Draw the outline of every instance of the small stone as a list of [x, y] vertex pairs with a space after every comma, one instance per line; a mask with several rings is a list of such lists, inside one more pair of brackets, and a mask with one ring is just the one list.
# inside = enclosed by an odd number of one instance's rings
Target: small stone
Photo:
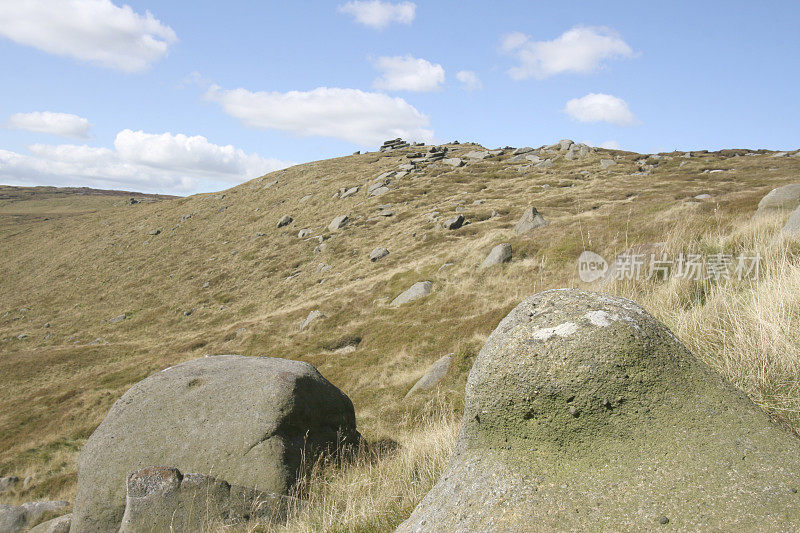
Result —
[[311, 234], [311, 230], [307, 228], [299, 231], [297, 236], [302, 239], [305, 238], [309, 237]]
[[450, 218], [443, 222], [443, 228], [450, 230], [454, 230], [459, 229], [463, 225], [465, 220], [463, 215], [459, 214], [457, 216]]
[[126, 319], [128, 315], [124, 314], [123, 314], [116, 316], [108, 320], [109, 323], [117, 323], [122, 321]]
[[286, 226], [292, 223], [293, 222], [293, 218], [289, 215], [285, 215], [278, 221], [277, 226], [279, 228]]
[[312, 310], [301, 324], [299, 328], [301, 331], [305, 329], [315, 321], [327, 318], [328, 317], [318, 310]]
[[370, 261], [375, 262], [390, 254], [386, 248], [382, 247], [377, 247], [372, 250], [369, 256]]
[[349, 223], [349, 219], [347, 215], [339, 215], [332, 220], [328, 227], [329, 231], [334, 232], [344, 227]]
[[664, 525], [668, 524], [670, 522], [669, 518], [665, 516], [661, 516], [659, 519], [659, 524]]
[[156, 228], [149, 231], [148, 234], [149, 235], [153, 236], [158, 235], [161, 233], [161, 229]]

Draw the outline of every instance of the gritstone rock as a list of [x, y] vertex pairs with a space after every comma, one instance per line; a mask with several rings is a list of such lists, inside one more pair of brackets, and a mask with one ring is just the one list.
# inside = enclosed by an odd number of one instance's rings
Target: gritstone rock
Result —
[[770, 420], [748, 397], [696, 359], [665, 326], [634, 302], [619, 297], [565, 289], [542, 292], [520, 303], [495, 329], [480, 352], [467, 380], [463, 424], [447, 469], [398, 532], [549, 531], [653, 531], [667, 523], [675, 531], [796, 531], [800, 526], [800, 496], [796, 493], [800, 471], [800, 440]]

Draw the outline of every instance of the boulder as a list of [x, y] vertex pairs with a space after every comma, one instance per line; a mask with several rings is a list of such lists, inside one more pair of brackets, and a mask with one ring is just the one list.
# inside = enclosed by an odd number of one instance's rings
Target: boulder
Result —
[[699, 194], [694, 197], [695, 199], [700, 200], [707, 200], [712, 198], [713, 197], [709, 194], [703, 193], [705, 194]]
[[515, 234], [520, 235], [527, 233], [537, 228], [547, 225], [547, 222], [534, 206], [530, 206], [524, 211], [522, 216], [514, 228]]
[[42, 523], [32, 528], [28, 533], [69, 533], [72, 514], [67, 514]]
[[561, 151], [566, 151], [570, 149], [574, 144], [573, 140], [565, 139], [560, 141], [559, 140], [558, 146]]
[[800, 527], [800, 495], [796, 492], [800, 470], [800, 440], [775, 423], [740, 391], [695, 358], [667, 328], [634, 302], [623, 298], [563, 288], [539, 293], [521, 303], [498, 325], [481, 350], [467, 379], [463, 423], [447, 469], [398, 532], [540, 531], [653, 531], [668, 523], [674, 531], [794, 531]]
[[600, 163], [601, 169], [606, 169], [617, 164], [616, 163], [613, 159], [601, 159]]
[[182, 363], [152, 375], [132, 387], [116, 402], [107, 416], [84, 445], [78, 464], [78, 484], [71, 531], [85, 533], [119, 530], [125, 508], [126, 480], [130, 473], [152, 465], [170, 465], [183, 471], [213, 474], [233, 484], [272, 494], [286, 494], [295, 482], [303, 457], [311, 458], [322, 452], [335, 450], [339, 442], [357, 443], [360, 438], [355, 426], [355, 417], [351, 400], [308, 363], [275, 358], [229, 355], [207, 357]]
[[32, 527], [38, 524], [44, 520], [48, 520], [55, 515], [69, 507], [69, 502], [63, 501], [38, 501], [36, 502], [29, 502], [18, 505], [0, 504], [0, 533], [20, 533], [29, 531]]
[[370, 261], [375, 262], [389, 255], [389, 251], [383, 247], [376, 247], [370, 252], [369, 257]]
[[783, 210], [793, 210], [800, 206], [800, 184], [789, 184], [771, 190], [759, 203], [756, 213], [758, 214]]
[[339, 215], [332, 220], [328, 227], [329, 231], [333, 232], [337, 231], [347, 225], [349, 221], [348, 215]]
[[481, 264], [479, 268], [483, 270], [492, 266], [507, 262], [512, 259], [512, 248], [510, 243], [503, 243], [494, 247]]
[[789, 236], [794, 237], [800, 236], [800, 206], [793, 211], [784, 227], [782, 229], [782, 233]]
[[431, 281], [422, 281], [414, 284], [408, 289], [392, 300], [389, 306], [396, 307], [423, 298], [431, 293], [433, 284]]
[[[400, 171], [407, 172], [413, 171], [416, 167], [417, 166], [413, 163], [405, 163], [398, 166], [398, 170]], [[398, 172], [398, 177], [402, 177], [403, 176], [399, 176], [400, 173]]]
[[461, 167], [465, 165], [465, 163], [463, 159], [459, 158], [447, 158], [442, 160], [442, 163], [453, 167]]
[[358, 192], [360, 187], [356, 186], [355, 187], [349, 188], [344, 188], [340, 191], [340, 195], [339, 198], [342, 199], [352, 196]]
[[548, 168], [553, 167], [554, 163], [552, 159], [545, 159], [535, 164], [536, 169], [537, 168]]
[[429, 390], [436, 386], [444, 377], [449, 369], [452, 361], [452, 355], [446, 355], [437, 360], [414, 385], [405, 396], [407, 398], [419, 391]]
[[490, 151], [482, 150], [483, 151], [476, 150], [465, 153], [464, 157], [468, 159], [482, 160], [491, 157]]
[[391, 192], [390, 191], [389, 187], [385, 186], [379, 186], [369, 192], [369, 196], [371, 197], [375, 197], [380, 196], [389, 192]]
[[277, 226], [279, 228], [286, 226], [292, 223], [293, 222], [293, 218], [289, 215], [285, 215], [278, 221]]
[[[0, 478], [0, 493], [9, 491], [15, 488], [18, 484], [20, 480], [18, 476], [8, 476]], [[45, 327], [49, 327], [49, 324], [46, 324]]]
[[183, 474], [176, 468], [156, 466], [142, 469], [129, 475], [127, 479], [126, 505], [119, 533], [166, 532], [170, 531], [183, 532], [205, 531], [210, 526], [231, 525], [255, 521], [268, 521], [284, 518], [287, 507], [287, 498], [234, 485], [205, 474]]
[[451, 230], [455, 230], [460, 228], [464, 223], [465, 217], [460, 214], [456, 216], [445, 220], [442, 224], [445, 229]]
[[534, 151], [535, 149], [531, 147], [519, 147], [521, 148], [517, 148], [511, 153], [515, 156], [525, 154]]
[[299, 326], [299, 330], [302, 331], [306, 329], [309, 325], [315, 321], [327, 318], [328, 317], [318, 310], [312, 310]]
[[311, 230], [307, 228], [306, 228], [299, 230], [297, 236], [302, 239], [311, 236]]

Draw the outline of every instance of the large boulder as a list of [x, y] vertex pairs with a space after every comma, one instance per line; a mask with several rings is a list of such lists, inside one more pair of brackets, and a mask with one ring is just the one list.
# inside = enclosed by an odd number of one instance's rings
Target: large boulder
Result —
[[442, 476], [398, 532], [544, 531], [651, 531], [666, 524], [678, 531], [796, 531], [800, 526], [800, 440], [775, 423], [740, 391], [696, 359], [666, 327], [631, 300], [605, 295], [567, 289], [542, 292], [520, 303], [489, 336], [467, 379], [463, 424], [449, 464]]
[[227, 355], [195, 359], [158, 372], [133, 386], [116, 402], [105, 419], [86, 442], [79, 459], [77, 492], [71, 531], [83, 533], [118, 531], [125, 507], [126, 480], [131, 473], [153, 465], [168, 465], [184, 471], [211, 474], [231, 483], [267, 493], [286, 494], [295, 481], [303, 456], [312, 457], [321, 452], [335, 449], [340, 442], [355, 443], [359, 440], [352, 403], [347, 396], [329, 382], [309, 363], [275, 358]]
[[511, 244], [507, 243], [502, 243], [492, 248], [490, 252], [481, 264], [479, 268], [481, 270], [500, 264], [511, 261], [513, 254]]
[[800, 204], [800, 184], [788, 184], [771, 190], [768, 194], [764, 196], [758, 205], [757, 214], [774, 211], [784, 210], [789, 211], [796, 209]]

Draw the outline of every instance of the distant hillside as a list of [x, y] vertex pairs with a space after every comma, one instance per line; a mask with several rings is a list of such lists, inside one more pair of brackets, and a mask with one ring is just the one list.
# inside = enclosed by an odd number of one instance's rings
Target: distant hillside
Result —
[[[459, 409], [466, 374], [479, 347], [503, 316], [525, 297], [544, 289], [567, 286], [603, 290], [603, 285], [580, 282], [575, 263], [587, 248], [608, 258], [635, 245], [650, 245], [680, 235], [699, 243], [703, 235], [727, 235], [750, 218], [759, 200], [774, 187], [800, 180], [800, 158], [792, 154], [744, 150], [645, 155], [604, 149], [569, 149], [559, 144], [514, 155], [513, 148], [487, 153], [476, 144], [447, 144], [444, 156], [429, 155], [430, 146], [411, 146], [314, 162], [275, 172], [219, 193], [177, 198], [106, 191], [0, 187], [0, 233], [4, 255], [0, 275], [0, 475], [30, 475], [33, 479], [24, 497], [71, 497], [75, 482], [75, 463], [80, 447], [118, 397], [135, 382], [171, 364], [209, 354], [255, 354], [306, 360], [354, 400], [360, 430], [369, 440], [397, 439], [393, 421], [412, 418], [435, 396], [431, 391], [405, 395], [433, 362], [452, 352], [453, 360], [439, 394]], [[519, 236], [513, 229], [526, 207], [535, 206], [549, 224]], [[432, 281], [432, 294], [401, 307], [388, 303], [418, 281]], [[492, 247], [509, 242], [514, 253], [511, 262], [485, 269], [478, 268]], [[301, 330], [300, 325], [314, 309], [325, 315]], [[442, 223], [461, 215], [465, 224], [448, 230]], [[390, 253], [373, 263], [370, 252], [384, 246]], [[341, 229], [328, 227], [340, 214], [349, 217]], [[680, 306], [703, 305], [700, 293]], [[126, 204], [126, 197], [142, 198], [141, 203]], [[278, 227], [285, 214], [292, 222]]]

